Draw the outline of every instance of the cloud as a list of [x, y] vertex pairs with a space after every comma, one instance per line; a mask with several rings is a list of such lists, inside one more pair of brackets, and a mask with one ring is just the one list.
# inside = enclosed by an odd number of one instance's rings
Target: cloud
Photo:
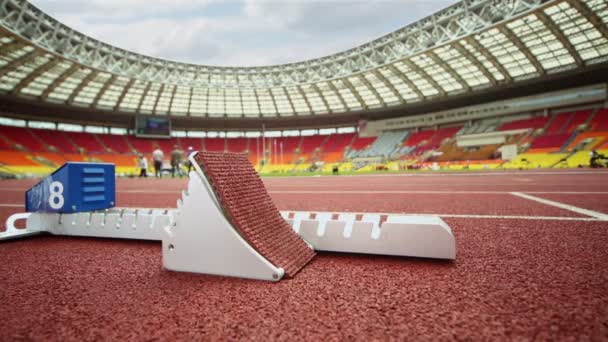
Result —
[[128, 50], [156, 57], [198, 64], [230, 66], [248, 66], [280, 64], [320, 57], [348, 49], [382, 36], [451, 4], [455, 0], [390, 0], [374, 1], [352, 0], [236, 0], [225, 2], [214, 0], [91, 0], [87, 1], [71, 0], [33, 0], [34, 4], [64, 23], [92, 37]]

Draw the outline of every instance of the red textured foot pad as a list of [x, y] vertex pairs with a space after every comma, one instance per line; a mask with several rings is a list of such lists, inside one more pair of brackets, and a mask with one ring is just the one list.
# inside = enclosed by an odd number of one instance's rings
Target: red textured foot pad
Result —
[[250, 245], [274, 265], [283, 268], [287, 276], [292, 277], [315, 256], [315, 252], [296, 234], [280, 215], [278, 210], [272, 201], [261, 180], [247, 158], [245, 154], [213, 152], [198, 152], [195, 158], [209, 182], [226, 216], [233, 226]]

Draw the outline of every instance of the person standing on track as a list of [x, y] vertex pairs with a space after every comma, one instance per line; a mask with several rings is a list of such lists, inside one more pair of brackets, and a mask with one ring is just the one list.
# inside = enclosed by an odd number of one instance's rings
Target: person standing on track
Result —
[[194, 151], [193, 147], [191, 146], [189, 146], [187, 150], [186, 157], [187, 158], [186, 162], [188, 170], [188, 175], [189, 175], [193, 166], [189, 159], [191, 155]]
[[142, 177], [147, 178], [147, 175], [148, 163], [147, 159], [143, 154], [139, 154], [138, 164], [140, 169], [140, 173], [139, 175], [140, 179]]
[[153, 160], [155, 173], [155, 177], [160, 178], [162, 177], [162, 165], [164, 157], [164, 153], [163, 152], [160, 148], [156, 148], [153, 152], [152, 157], [153, 155]]
[[171, 168], [172, 176], [174, 179], [176, 171], [179, 177], [181, 177], [181, 172], [180, 168], [182, 159], [182, 152], [178, 145], [174, 145], [174, 148], [171, 153]]

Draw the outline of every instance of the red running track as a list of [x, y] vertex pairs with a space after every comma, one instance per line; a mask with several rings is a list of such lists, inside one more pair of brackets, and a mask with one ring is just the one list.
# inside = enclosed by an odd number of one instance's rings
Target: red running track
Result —
[[[43, 236], [0, 244], [0, 340], [25, 339], [84, 340], [160, 339], [165, 340], [212, 339], [302, 340], [307, 339], [337, 340], [402, 339], [430, 340], [447, 339], [606, 340], [608, 331], [608, 222], [574, 211], [515, 196], [509, 192], [520, 192], [586, 209], [597, 215], [607, 214], [608, 174], [599, 172], [565, 173], [526, 172], [497, 175], [272, 178], [265, 181], [279, 209], [383, 211], [444, 214], [456, 237], [458, 254], [455, 262], [430, 261], [421, 259], [322, 253], [293, 278], [275, 283], [162, 271], [159, 243]], [[124, 206], [173, 206], [185, 180], [118, 180], [118, 202]], [[0, 217], [22, 210], [23, 192], [31, 181], [0, 182]], [[479, 217], [475, 215], [496, 215], [502, 218]]]

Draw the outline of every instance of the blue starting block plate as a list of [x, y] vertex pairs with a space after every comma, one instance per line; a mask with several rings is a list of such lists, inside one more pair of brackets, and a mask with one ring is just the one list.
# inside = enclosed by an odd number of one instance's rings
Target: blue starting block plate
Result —
[[25, 198], [27, 212], [71, 213], [106, 209], [115, 206], [115, 164], [68, 162], [27, 191]]

